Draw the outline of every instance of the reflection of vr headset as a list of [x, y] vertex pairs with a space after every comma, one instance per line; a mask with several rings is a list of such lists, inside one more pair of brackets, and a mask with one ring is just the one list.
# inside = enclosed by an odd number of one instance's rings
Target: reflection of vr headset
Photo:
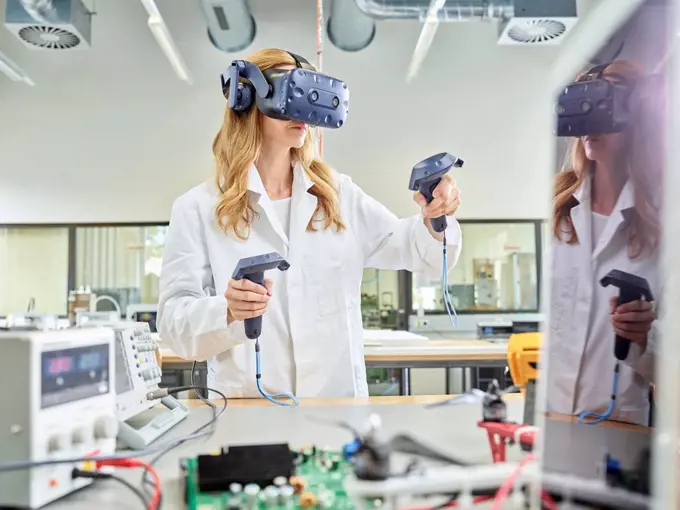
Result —
[[238, 112], [248, 111], [255, 102], [261, 113], [274, 119], [298, 121], [314, 127], [340, 128], [346, 120], [349, 102], [349, 90], [345, 83], [329, 76], [315, 71], [313, 67], [305, 58], [289, 53], [296, 61], [296, 69], [271, 69], [263, 72], [253, 63], [242, 60], [234, 60], [221, 77], [223, 93], [228, 100], [229, 107]]
[[630, 112], [628, 101], [633, 88], [632, 84], [621, 78], [622, 83], [614, 83], [603, 78], [603, 73], [609, 64], [605, 64], [594, 67], [588, 72], [584, 80], [572, 83], [565, 88], [558, 98], [557, 113], [557, 137], [577, 137], [598, 134], [616, 133], [623, 131], [630, 119]]

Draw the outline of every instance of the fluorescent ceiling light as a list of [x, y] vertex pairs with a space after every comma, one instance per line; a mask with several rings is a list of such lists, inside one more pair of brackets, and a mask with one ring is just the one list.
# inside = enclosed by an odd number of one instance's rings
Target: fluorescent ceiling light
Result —
[[157, 42], [179, 78], [187, 83], [192, 84], [192, 79], [186, 65], [172, 39], [163, 21], [153, 18], [149, 18], [148, 24]]
[[26, 73], [11, 60], [0, 51], [0, 72], [4, 73], [10, 80], [17, 82], [22, 82], [33, 87], [35, 84], [26, 74]]
[[148, 21], [148, 25], [158, 44], [173, 68], [178, 77], [189, 84], [193, 81], [186, 65], [168, 30], [156, 5], [154, 0], [141, 0], [142, 3], [149, 16]]
[[446, 0], [431, 0], [424, 24], [415, 48], [407, 74], [407, 82], [410, 82], [417, 74], [430, 48], [439, 25], [439, 21], [437, 17], [439, 11], [444, 7]]

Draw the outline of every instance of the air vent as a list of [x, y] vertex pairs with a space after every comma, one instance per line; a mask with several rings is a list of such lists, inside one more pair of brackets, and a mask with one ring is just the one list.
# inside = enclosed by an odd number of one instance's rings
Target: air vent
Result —
[[513, 24], [507, 31], [507, 37], [513, 41], [520, 43], [532, 44], [541, 43], [549, 43], [565, 34], [567, 30], [565, 24], [559, 21], [550, 19], [533, 19], [529, 20], [518, 20], [519, 22]]
[[81, 42], [80, 36], [72, 32], [54, 26], [38, 25], [26, 26], [18, 31], [18, 36], [27, 44], [35, 46], [44, 49], [71, 49], [77, 47]]
[[514, 0], [514, 15], [501, 21], [498, 43], [506, 45], [554, 45], [561, 44], [569, 32], [577, 23], [577, 17], [576, 0]]
[[[6, 0], [5, 15], [5, 26], [12, 33], [27, 47], [36, 50], [75, 50], [86, 49], [90, 47], [91, 26], [91, 14], [81, 0]], [[40, 16], [41, 12], [49, 12], [49, 17]]]

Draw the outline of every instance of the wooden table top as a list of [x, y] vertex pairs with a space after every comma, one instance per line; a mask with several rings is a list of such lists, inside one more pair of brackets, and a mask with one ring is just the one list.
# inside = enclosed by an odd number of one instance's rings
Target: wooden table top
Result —
[[[651, 431], [653, 428], [634, 424], [611, 420], [606, 420], [596, 425], [606, 428], [614, 428], [635, 431]], [[578, 423], [578, 416], [553, 413], [549, 413], [545, 416], [547, 420], [552, 420], [575, 423]], [[592, 425], [584, 425], [588, 427]]]
[[[385, 341], [379, 344], [372, 342], [364, 347], [365, 359], [368, 362], [433, 362], [442, 361], [446, 362], [455, 361], [499, 361], [507, 359], [507, 346], [503, 343], [480, 340], [423, 340], [409, 341]], [[177, 356], [171, 349], [166, 348], [161, 345], [161, 352], [164, 366], [169, 366], [173, 364], [187, 363], [187, 361]]]
[[[425, 405], [440, 402], [452, 397], [452, 395], [420, 395], [416, 396], [383, 396], [361, 397], [329, 398], [303, 398], [299, 399], [299, 407], [305, 407], [332, 406], [355, 406], [378, 405], [417, 404]], [[272, 406], [276, 405], [262, 398], [255, 398], [251, 399], [228, 399], [228, 407], [251, 407]], [[188, 407], [195, 407], [206, 406], [200, 399], [186, 399], [181, 402]], [[214, 399], [213, 401], [220, 406], [223, 399]]]
[[[299, 407], [346, 406], [389, 405], [397, 405], [408, 404], [425, 405], [438, 403], [454, 397], [454, 395], [413, 395], [409, 396], [376, 396], [356, 398], [351, 397], [341, 398], [299, 398]], [[229, 399], [228, 407], [254, 407], [273, 406], [276, 405], [262, 398], [253, 399]], [[628, 423], [606, 420], [596, 426], [608, 428], [614, 428], [638, 431], [650, 431], [651, 428]], [[553, 420], [576, 423], [579, 418], [576, 416], [548, 413], [545, 418]], [[200, 399], [181, 400], [186, 406], [192, 408], [206, 406]], [[504, 395], [504, 400], [519, 400], [524, 398], [520, 392]], [[212, 400], [219, 406], [223, 402], [220, 398]]]

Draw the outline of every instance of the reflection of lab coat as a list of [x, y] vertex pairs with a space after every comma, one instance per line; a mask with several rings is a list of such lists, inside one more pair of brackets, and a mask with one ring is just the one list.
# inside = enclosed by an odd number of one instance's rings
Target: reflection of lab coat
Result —
[[[661, 298], [661, 280], [658, 271], [659, 255], [631, 260], [627, 255], [628, 232], [625, 225], [635, 203], [632, 182], [626, 184], [594, 250], [592, 250], [592, 219], [590, 200], [590, 179], [574, 195], [579, 204], [572, 209], [571, 217], [580, 242], [572, 245], [552, 239], [551, 307], [549, 321], [547, 377], [548, 382], [547, 411], [570, 414], [578, 414], [584, 411], [604, 412], [609, 405], [615, 359], [613, 352], [615, 336], [611, 322], [609, 298], [619, 294], [615, 287], [602, 287], [599, 282], [610, 270], [618, 269], [647, 279], [655, 299]], [[655, 325], [648, 337], [647, 348], [644, 353], [633, 343], [627, 359], [621, 364], [615, 410], [611, 418], [646, 425], [648, 420], [649, 403], [648, 399], [649, 385], [653, 377], [657, 332]]]
[[[276, 251], [291, 264], [287, 274], [287, 288], [274, 288], [274, 292], [287, 292], [290, 305], [289, 317], [296, 372], [296, 394], [301, 397], [367, 396], [360, 297], [361, 281], [364, 267], [424, 272], [434, 277], [441, 276], [442, 246], [430, 234], [420, 215], [400, 220], [378, 202], [365, 194], [346, 176], [337, 173], [342, 218], [347, 228], [341, 233], [318, 226], [316, 232], [305, 231], [318, 200], [306, 191], [313, 185], [306, 173], [299, 167], [294, 170], [289, 243], [255, 167], [250, 171], [248, 192], [251, 204], [258, 214], [253, 222], [249, 239], [242, 241], [220, 229], [215, 219], [216, 188], [209, 184], [200, 185], [177, 199], [172, 210], [161, 277], [158, 328], [161, 339], [182, 358], [199, 360], [208, 359], [210, 386], [226, 393], [228, 397], [257, 397], [254, 344], [245, 337], [243, 321], [226, 326], [227, 302], [223, 296], [238, 259]], [[276, 390], [276, 358], [268, 344], [288, 342], [288, 338], [274, 338], [265, 313], [261, 343], [264, 389]], [[460, 250], [460, 226], [450, 217], [447, 235], [450, 268], [456, 263]]]

